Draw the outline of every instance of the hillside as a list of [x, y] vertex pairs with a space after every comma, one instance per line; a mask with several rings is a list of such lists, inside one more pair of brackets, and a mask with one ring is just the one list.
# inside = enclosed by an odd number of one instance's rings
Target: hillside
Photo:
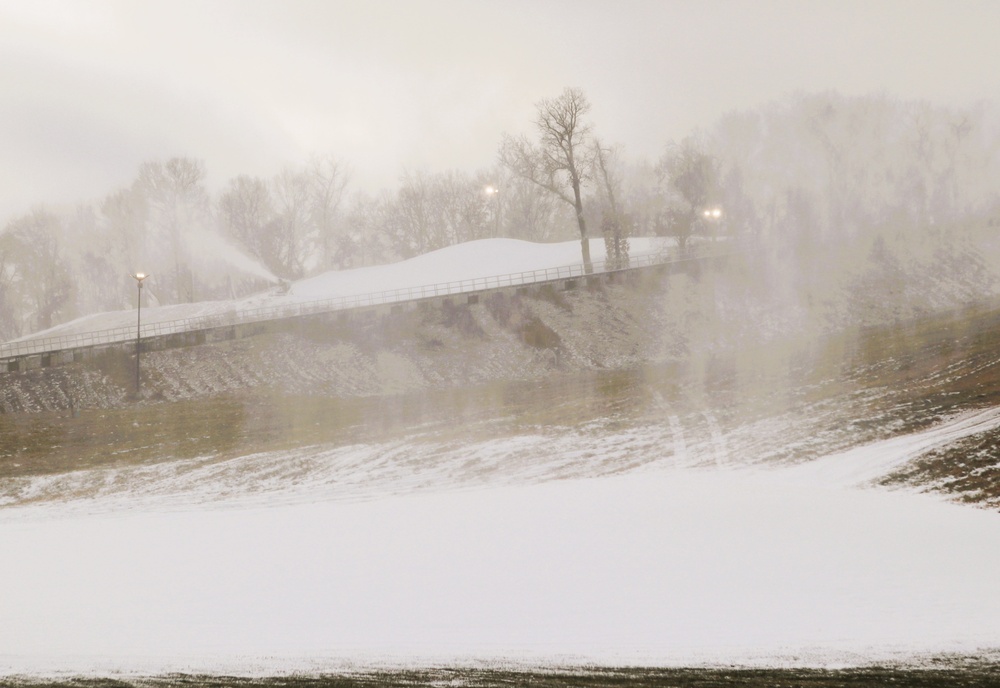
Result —
[[957, 307], [984, 284], [938, 274], [933, 294], [918, 293], [926, 274], [894, 273], [897, 298], [876, 299], [854, 281], [826, 309], [752, 286], [764, 262], [752, 255], [723, 263], [605, 280], [564, 291], [542, 288], [357, 319], [305, 325], [242, 340], [148, 353], [141, 399], [132, 397], [134, 360], [123, 354], [61, 367], [0, 375], [0, 552], [0, 586], [20, 594], [0, 597], [0, 643], [18, 672], [51, 672], [67, 656], [74, 672], [228, 672], [357, 666], [497, 661], [655, 666], [709, 663], [838, 665], [1000, 647], [995, 581], [1000, 572], [1000, 484], [994, 438], [1000, 430], [1000, 305], [983, 297], [976, 308]]
[[[30, 476], [100, 467], [128, 471], [138, 466], [181, 460], [216, 462], [311, 446], [332, 450], [359, 442], [384, 443], [417, 436], [437, 447], [541, 430], [561, 434], [572, 428], [637, 427], [656, 436], [639, 452], [633, 446], [624, 466], [616, 450], [602, 469], [585, 460], [558, 468], [557, 475], [589, 475], [593, 470], [615, 472], [683, 454], [692, 463], [716, 464], [721, 453], [742, 463], [803, 461], [853, 446], [927, 428], [960, 412], [990, 408], [1000, 390], [990, 344], [999, 327], [991, 307], [923, 315], [925, 308], [902, 312], [914, 299], [871, 302], [869, 292], [852, 285], [853, 300], [838, 302], [827, 316], [746, 288], [745, 276], [760, 267], [751, 260], [733, 260], [723, 267], [641, 273], [567, 291], [546, 288], [491, 294], [473, 304], [461, 303], [352, 320], [304, 324], [290, 321], [285, 331], [247, 339], [145, 354], [141, 402], [134, 399], [134, 358], [114, 351], [93, 362], [0, 376], [0, 470], [8, 503], [54, 496], [53, 488], [30, 487]], [[993, 477], [994, 456], [988, 430], [961, 441], [981, 444], [967, 474], [955, 476], [950, 446], [932, 448], [925, 458], [885, 478], [889, 483], [923, 486], [987, 505], [1000, 504], [1000, 485]], [[59, 494], [94, 490], [93, 475], [76, 475], [59, 481]], [[856, 319], [887, 325], [845, 328], [835, 315], [847, 311]], [[947, 284], [956, 303], [973, 287], [954, 280]], [[437, 274], [449, 274], [439, 254], [433, 262]], [[942, 288], [934, 298], [949, 298]]]

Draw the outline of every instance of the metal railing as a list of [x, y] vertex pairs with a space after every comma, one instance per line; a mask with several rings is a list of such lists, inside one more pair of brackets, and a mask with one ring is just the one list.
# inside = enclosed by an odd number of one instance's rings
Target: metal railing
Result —
[[[221, 327], [277, 320], [307, 315], [414, 301], [430, 298], [533, 284], [691, 260], [698, 260], [724, 255], [728, 247], [708, 243], [694, 245], [682, 251], [674, 249], [629, 258], [628, 265], [622, 266], [613, 261], [592, 262], [592, 271], [587, 273], [582, 263], [558, 267], [355, 295], [350, 295], [306, 302], [257, 308], [167, 321], [142, 323], [141, 338], [153, 337]], [[136, 339], [136, 328], [127, 326], [88, 332], [48, 337], [33, 338], [0, 344], [0, 359], [126, 342]]]

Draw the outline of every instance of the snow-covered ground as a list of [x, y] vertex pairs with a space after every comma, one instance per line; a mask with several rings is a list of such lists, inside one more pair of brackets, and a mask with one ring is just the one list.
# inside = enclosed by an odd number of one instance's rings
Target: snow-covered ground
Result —
[[[225, 316], [262, 308], [279, 308], [344, 297], [352, 297], [456, 282], [581, 264], [581, 246], [579, 241], [539, 243], [510, 239], [485, 239], [451, 246], [400, 262], [348, 270], [332, 271], [291, 283], [287, 291], [276, 288], [240, 299], [145, 307], [142, 312], [143, 325], [212, 316]], [[93, 314], [14, 340], [10, 343], [29, 340], [135, 327], [136, 323], [134, 309]], [[658, 254], [674, 246], [673, 238], [630, 238], [630, 255], [636, 258]], [[604, 240], [589, 240], [592, 261], [606, 261]], [[155, 291], [155, 274], [148, 278], [148, 289]]]
[[[320, 671], [367, 664], [481, 661], [688, 665], [700, 663], [847, 664], [926, 653], [971, 652], [1000, 647], [1000, 515], [929, 496], [874, 487], [871, 482], [926, 451], [1000, 426], [1000, 408], [957, 415], [930, 429], [803, 463], [775, 462], [747, 433], [706, 421], [707, 433], [687, 433], [674, 415], [645, 427], [567, 427], [564, 433], [501, 435], [470, 443], [417, 441], [405, 437], [379, 444], [287, 450], [220, 461], [204, 459], [28, 479], [22, 494], [44, 494], [46, 502], [0, 509], [0, 674]], [[380, 269], [380, 289], [425, 279], [457, 279], [470, 259], [460, 248], [426, 259], [428, 272], [414, 278], [419, 259]], [[344, 277], [333, 274], [295, 284], [289, 298], [316, 299]], [[489, 273], [526, 268], [512, 257], [510, 263]], [[781, 438], [782, 427], [754, 426]]]
[[[343, 663], [459, 661], [489, 659], [657, 664], [708, 662], [848, 663], [904, 653], [966, 651], [1000, 646], [1000, 518], [990, 512], [948, 504], [926, 495], [871, 489], [859, 485], [918, 452], [1000, 424], [1000, 410], [957, 417], [931, 430], [814, 462], [815, 470], [671, 460], [620, 476], [517, 483], [494, 481], [463, 489], [365, 491], [364, 470], [378, 474], [378, 453], [361, 446], [319, 459], [307, 449], [271, 457], [271, 482], [259, 470], [204, 471], [201, 490], [170, 488], [176, 468], [161, 465], [162, 488], [131, 499], [118, 495], [2, 511], [0, 522], [0, 673], [71, 671], [271, 671], [283, 668], [333, 669]], [[491, 451], [522, 457], [553, 448], [527, 436], [470, 448], [470, 462]], [[583, 437], [558, 449], [568, 461], [587, 446]], [[303, 464], [322, 474], [324, 460], [331, 470], [325, 479], [311, 479]], [[850, 471], [830, 472], [841, 461]]]

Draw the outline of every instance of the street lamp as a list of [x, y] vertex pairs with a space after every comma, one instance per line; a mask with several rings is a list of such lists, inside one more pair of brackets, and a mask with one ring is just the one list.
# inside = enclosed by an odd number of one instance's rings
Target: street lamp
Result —
[[494, 238], [498, 236], [500, 224], [500, 202], [499, 195], [500, 189], [496, 186], [491, 184], [484, 187], [484, 193], [493, 199], [494, 205]]
[[141, 341], [141, 297], [143, 284], [143, 280], [149, 276], [146, 273], [138, 272], [131, 275], [137, 282], [138, 291], [137, 304], [137, 326], [136, 349], [136, 397], [139, 398], [140, 388], [140, 363]]
[[722, 210], [718, 207], [705, 209], [703, 212], [703, 216], [707, 224], [705, 229], [711, 227], [713, 240], [717, 239], [718, 228], [718, 224], [722, 214]]

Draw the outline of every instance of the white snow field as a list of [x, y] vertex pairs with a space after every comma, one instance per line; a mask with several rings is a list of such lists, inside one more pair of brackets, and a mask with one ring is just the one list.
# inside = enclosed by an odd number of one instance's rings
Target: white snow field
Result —
[[[955, 417], [934, 428], [803, 464], [781, 467], [753, 454], [745, 438], [719, 435], [709, 444], [678, 443], [675, 418], [644, 434], [566, 432], [565, 436], [501, 436], [472, 446], [439, 448], [406, 443], [281, 452], [218, 463], [172, 462], [125, 471], [78, 472], [71, 479], [107, 486], [89, 491], [54, 478], [34, 478], [23, 489], [49, 493], [63, 486], [73, 498], [0, 509], [0, 674], [323, 671], [348, 666], [490, 661], [668, 666], [713, 663], [840, 665], [937, 652], [974, 652], [1000, 647], [1000, 515], [921, 494], [870, 487], [872, 480], [929, 449], [1000, 426], [1000, 408]], [[597, 452], [628, 465], [629, 452], [663, 453], [624, 475], [553, 480], [553, 474], [533, 473], [533, 462], [567, 466]], [[499, 466], [485, 481], [458, 483], [433, 467], [492, 458]], [[293, 294], [314, 296], [327, 290], [309, 281], [295, 285]], [[438, 280], [455, 279], [459, 269], [444, 263], [432, 269]], [[451, 252], [467, 264], [470, 250], [498, 250], [498, 243]], [[385, 268], [382, 285], [405, 280]]]
[[[688, 468], [667, 462], [621, 476], [363, 496], [331, 492], [329, 482], [307, 480], [273, 499], [259, 492], [254, 471], [236, 491], [232, 474], [223, 499], [197, 493], [186, 502], [153, 494], [129, 503], [106, 498], [0, 510], [0, 673], [218, 671], [318, 670], [343, 664], [457, 662], [485, 660], [663, 665], [726, 662], [842, 664], [889, 656], [1000, 647], [1000, 519], [995, 513], [950, 504], [925, 495], [870, 489], [824, 470], [706, 465]], [[852, 451], [848, 464], [890, 467], [926, 448], [1000, 424], [1000, 410], [960, 417], [903, 441], [890, 440]]]

